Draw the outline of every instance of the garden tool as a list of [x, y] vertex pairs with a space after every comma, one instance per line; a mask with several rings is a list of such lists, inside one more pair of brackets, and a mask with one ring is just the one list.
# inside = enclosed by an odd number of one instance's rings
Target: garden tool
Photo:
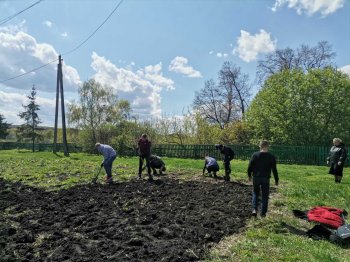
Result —
[[92, 183], [96, 184], [97, 180], [103, 166], [101, 165], [98, 172], [94, 178], [93, 177]]

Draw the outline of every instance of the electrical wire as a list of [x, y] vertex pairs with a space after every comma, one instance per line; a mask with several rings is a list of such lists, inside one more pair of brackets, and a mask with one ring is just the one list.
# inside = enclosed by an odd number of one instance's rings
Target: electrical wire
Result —
[[125, 0], [121, 0], [117, 5], [107, 17], [102, 23], [102, 24], [95, 29], [92, 34], [91, 34], [81, 43], [76, 47], [71, 50], [66, 52], [62, 54], [62, 56], [65, 55], [69, 54], [77, 50], [78, 49], [90, 39], [109, 19], [119, 7], [122, 3]]
[[46, 67], [46, 66], [55, 62], [59, 60], [57, 59], [54, 60], [49, 62], [43, 65], [33, 69], [27, 72], [13, 77], [0, 81], [0, 85], [1, 84], [8, 81], [18, 78], [31, 73], [36, 71], [44, 67]]
[[[125, 0], [121, 0], [117, 5], [102, 23], [94, 30], [92, 34], [90, 34], [87, 38], [74, 48], [73, 49], [62, 54], [63, 55], [61, 56], [70, 54], [72, 53], [78, 49], [90, 39], [109, 19], [119, 7], [122, 3]], [[33, 69], [27, 72], [10, 78], [0, 81], [0, 84], [4, 83], [11, 80], [21, 77], [28, 74], [36, 71], [44, 67], [57, 61], [59, 60], [57, 59], [54, 60], [49, 62], [39, 67]], [[43, 1], [44, 0], [40, 0], [39, 2]]]
[[43, 1], [45, 0], [39, 0], [21, 11], [18, 12], [6, 18], [0, 20], [0, 26], [7, 22], [11, 20], [20, 14], [33, 7]]

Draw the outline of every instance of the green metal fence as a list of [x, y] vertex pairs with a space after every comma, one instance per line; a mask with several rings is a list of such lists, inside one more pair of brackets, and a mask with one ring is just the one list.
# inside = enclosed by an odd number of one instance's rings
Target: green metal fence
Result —
[[[32, 144], [30, 143], [7, 142], [0, 142], [0, 150], [19, 149], [25, 149], [32, 150]], [[34, 144], [34, 150], [37, 151], [53, 151], [53, 144], [45, 143], [37, 143], [39, 144]], [[70, 143], [69, 145], [68, 143], [68, 151], [71, 152], [81, 152], [82, 150], [83, 149], [75, 144]], [[58, 142], [57, 147], [57, 151], [59, 152], [63, 152], [63, 144]]]
[[[269, 150], [277, 157], [278, 163], [295, 164], [324, 165], [329, 152], [330, 147], [322, 146], [289, 146], [273, 145]], [[206, 153], [207, 154], [218, 159], [222, 158], [221, 154], [215, 148], [214, 144], [206, 145], [190, 145], [168, 144], [157, 144], [152, 146], [152, 153], [162, 157], [171, 157], [184, 158], [203, 159]], [[248, 160], [254, 152], [259, 150], [257, 146], [251, 145], [227, 145], [235, 151], [235, 159]], [[6, 142], [0, 142], [0, 150], [9, 149], [32, 149], [32, 144], [28, 143]], [[131, 148], [120, 148], [116, 147], [119, 156], [133, 156], [137, 155], [137, 151]], [[52, 151], [53, 144], [35, 144], [35, 151]], [[68, 144], [68, 148], [69, 152], [81, 152], [82, 148], [73, 144]], [[63, 144], [58, 144], [58, 151], [63, 152]], [[349, 166], [350, 162], [350, 156], [348, 156], [346, 165]]]
[[[276, 156], [278, 163], [295, 164], [324, 165], [329, 152], [330, 147], [314, 146], [285, 146], [275, 145], [270, 147], [270, 152]], [[187, 158], [192, 158], [196, 159], [203, 158], [207, 154], [218, 159], [222, 157], [218, 151], [216, 150], [214, 145], [183, 145], [168, 144], [164, 145], [153, 145], [152, 152], [160, 156]], [[259, 150], [258, 146], [250, 145], [227, 145], [235, 151], [235, 159], [248, 160], [254, 152]], [[349, 165], [350, 161], [348, 156], [346, 165]]]

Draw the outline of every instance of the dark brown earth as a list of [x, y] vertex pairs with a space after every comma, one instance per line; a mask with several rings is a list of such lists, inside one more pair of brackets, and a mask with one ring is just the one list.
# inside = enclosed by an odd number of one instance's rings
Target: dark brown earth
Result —
[[204, 258], [209, 248], [226, 236], [238, 232], [245, 226], [245, 222], [250, 215], [251, 187], [236, 183], [210, 180], [200, 181], [186, 181], [172, 178], [162, 177], [152, 182], [138, 180], [110, 185], [83, 185], [65, 190], [50, 192], [17, 183], [13, 183], [0, 179], [0, 261], [196, 261]]

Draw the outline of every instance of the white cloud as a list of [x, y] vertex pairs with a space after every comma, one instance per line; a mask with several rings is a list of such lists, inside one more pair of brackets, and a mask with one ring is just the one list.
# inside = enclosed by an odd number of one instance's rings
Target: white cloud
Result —
[[344, 66], [338, 69], [344, 73], [349, 75], [350, 77], [350, 65], [345, 65], [347, 66]]
[[237, 54], [242, 60], [246, 62], [250, 62], [256, 60], [260, 53], [266, 53], [273, 52], [276, 48], [277, 40], [272, 40], [270, 34], [265, 31], [266, 30], [261, 29], [259, 34], [252, 35], [248, 32], [241, 30], [241, 34], [237, 40], [237, 46], [233, 49], [233, 54]]
[[209, 52], [210, 56], [211, 55], [215, 52], [212, 50], [210, 51]]
[[272, 11], [276, 12], [278, 9], [285, 5], [288, 5], [288, 9], [289, 8], [295, 9], [298, 14], [300, 15], [304, 13], [311, 16], [312, 15], [316, 13], [320, 12], [322, 16], [326, 16], [335, 12], [344, 6], [345, 0], [276, 0], [276, 1], [273, 7], [272, 6]]
[[220, 58], [226, 57], [229, 55], [227, 53], [223, 53], [219, 52], [215, 55]]
[[46, 21], [43, 22], [43, 24], [49, 28], [52, 28], [53, 24], [51, 21], [46, 20]]
[[[8, 86], [20, 89], [30, 89], [33, 84], [35, 85], [38, 91], [55, 92], [56, 88], [57, 64], [58, 54], [52, 46], [46, 43], [38, 43], [34, 37], [26, 33], [24, 29], [24, 22], [20, 26], [0, 27], [0, 61], [7, 61], [0, 63], [0, 82], [27, 72], [51, 62], [54, 62], [36, 71], [21, 77], [9, 81], [3, 82]], [[75, 90], [81, 82], [79, 75], [76, 69], [70, 66], [63, 64], [64, 78], [64, 86], [66, 91], [70, 91]]]
[[66, 38], [68, 37], [68, 33], [67, 32], [63, 32], [62, 34], [61, 32], [61, 37]]
[[183, 74], [189, 77], [194, 78], [198, 78], [202, 77], [201, 73], [192, 67], [188, 65], [188, 59], [184, 57], [181, 57], [177, 56], [171, 61], [169, 66], [168, 69], [170, 71]]
[[170, 90], [174, 89], [174, 81], [163, 76], [162, 71], [162, 63], [147, 66], [134, 72], [129, 68], [119, 68], [110, 61], [93, 52], [91, 66], [96, 72], [93, 78], [104, 86], [109, 86], [113, 88], [119, 98], [126, 99], [130, 102], [134, 112], [142, 117], [161, 117], [161, 96], [160, 94], [162, 90]]

